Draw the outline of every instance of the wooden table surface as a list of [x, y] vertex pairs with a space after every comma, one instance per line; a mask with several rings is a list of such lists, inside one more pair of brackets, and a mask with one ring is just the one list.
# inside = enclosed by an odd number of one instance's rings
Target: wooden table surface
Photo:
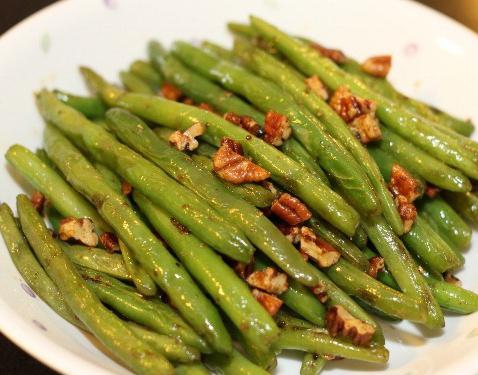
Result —
[[[28, 374], [43, 375], [55, 375], [56, 373], [41, 364], [13, 344], [0, 333], [0, 374], [5, 375], [24, 375]], [[456, 19], [475, 31], [478, 32], [478, 0], [421, 0], [420, 2], [438, 10]], [[0, 35], [12, 26], [36, 11], [54, 2], [51, 0], [0, 0]]]

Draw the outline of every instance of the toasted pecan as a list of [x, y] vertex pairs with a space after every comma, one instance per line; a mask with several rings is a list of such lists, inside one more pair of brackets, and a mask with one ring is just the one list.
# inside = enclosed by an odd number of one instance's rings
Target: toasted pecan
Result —
[[114, 233], [108, 232], [102, 232], [99, 237], [99, 241], [106, 250], [110, 252], [116, 252], [120, 251], [119, 242], [118, 238]]
[[95, 231], [95, 227], [93, 221], [88, 218], [82, 218], [68, 217], [60, 220], [59, 238], [64, 241], [73, 240], [77, 241], [81, 243], [86, 246], [93, 247], [97, 246], [98, 242], [98, 236]]
[[296, 244], [300, 242], [300, 228], [297, 226], [292, 226], [284, 223], [281, 223], [277, 224], [278, 229], [284, 234], [284, 235], [292, 244]]
[[284, 302], [274, 295], [264, 292], [258, 289], [252, 289], [252, 294], [259, 303], [265, 308], [269, 315], [273, 316], [277, 314], [283, 303]]
[[367, 272], [370, 276], [376, 279], [378, 275], [378, 273], [383, 271], [385, 266], [385, 263], [383, 258], [379, 256], [375, 256], [369, 259], [369, 268]]
[[249, 182], [259, 182], [265, 180], [270, 177], [270, 173], [254, 163], [249, 159], [242, 155], [242, 149], [239, 144], [228, 138], [224, 138], [219, 148], [213, 157], [213, 167], [218, 176], [224, 180], [235, 184], [239, 184]]
[[271, 207], [271, 211], [277, 216], [290, 225], [297, 225], [311, 218], [312, 214], [311, 213], [304, 203], [303, 203], [297, 198], [287, 193], [282, 193], [273, 203]]
[[311, 47], [317, 51], [318, 51], [321, 56], [331, 59], [333, 61], [338, 64], [342, 64], [346, 61], [346, 57], [344, 53], [341, 51], [337, 49], [333, 49], [327, 48], [315, 42], [310, 44], [310, 48]]
[[301, 227], [300, 251], [306, 254], [311, 258], [321, 267], [328, 267], [336, 263], [339, 259], [341, 255], [334, 247], [324, 240], [315, 234], [310, 228], [306, 227]]
[[45, 196], [40, 192], [38, 191], [36, 191], [31, 195], [30, 200], [37, 212], [42, 213], [43, 211], [46, 200]]
[[321, 282], [320, 282], [315, 286], [310, 288], [310, 289], [312, 292], [321, 303], [326, 303], [328, 299], [327, 289], [325, 285]]
[[242, 128], [250, 133], [255, 136], [259, 136], [262, 130], [258, 123], [254, 119], [249, 116], [245, 115], [239, 115], [232, 112], [228, 112], [223, 115], [224, 119]]
[[328, 92], [325, 86], [322, 82], [317, 75], [312, 75], [312, 76], [305, 79], [305, 82], [309, 90], [324, 100], [328, 100]]
[[212, 106], [207, 103], [203, 102], [202, 102], [197, 105], [198, 108], [214, 113], [215, 113], [215, 112]]
[[178, 101], [183, 95], [182, 91], [177, 87], [168, 82], [164, 82], [161, 88], [160, 93], [163, 97], [169, 100]]
[[121, 191], [123, 195], [127, 196], [131, 194], [133, 189], [132, 185], [127, 182], [128, 181], [123, 180], [122, 182], [121, 180]]
[[449, 271], [448, 271], [443, 274], [444, 280], [446, 282], [457, 286], [461, 286], [462, 284], [461, 280], [459, 279]]
[[367, 73], [373, 76], [381, 78], [385, 78], [388, 74], [390, 70], [391, 66], [392, 59], [390, 55], [382, 55], [378, 56], [373, 56], [365, 60], [361, 65], [363, 70]]
[[432, 199], [437, 197], [439, 194], [441, 190], [441, 189], [435, 186], [428, 184], [427, 184], [425, 188], [425, 193], [428, 197]]
[[352, 316], [345, 308], [340, 305], [335, 305], [330, 307], [326, 314], [326, 322], [327, 328], [331, 336], [335, 337], [339, 335], [350, 338], [355, 345], [368, 346], [375, 331], [374, 327], [363, 321]]
[[252, 272], [247, 278], [246, 280], [249, 285], [255, 288], [260, 289], [269, 293], [278, 295], [284, 293], [288, 288], [287, 274], [279, 272], [275, 269], [271, 267], [266, 267], [265, 269]]
[[192, 151], [196, 149], [199, 144], [196, 138], [202, 135], [206, 130], [205, 126], [200, 122], [195, 123], [189, 128], [183, 132], [177, 131], [174, 132], [170, 135], [169, 140], [170, 144], [174, 145], [178, 150], [183, 151]]
[[417, 212], [416, 208], [413, 203], [410, 203], [405, 196], [397, 195], [394, 200], [398, 210], [400, 216], [403, 222], [404, 226], [404, 234], [410, 231], [417, 216]]
[[245, 279], [253, 272], [254, 268], [254, 263], [252, 260], [250, 263], [238, 262], [235, 263], [233, 267], [234, 271], [243, 279]]
[[420, 196], [420, 185], [419, 181], [412, 176], [409, 172], [398, 164], [394, 163], [392, 166], [390, 180], [388, 187], [394, 197], [401, 195], [405, 197], [410, 204], [412, 202]]
[[289, 138], [291, 134], [291, 130], [289, 122], [286, 116], [273, 111], [269, 111], [266, 115], [264, 125], [264, 140], [269, 143], [275, 146], [279, 146], [283, 144], [283, 141]]

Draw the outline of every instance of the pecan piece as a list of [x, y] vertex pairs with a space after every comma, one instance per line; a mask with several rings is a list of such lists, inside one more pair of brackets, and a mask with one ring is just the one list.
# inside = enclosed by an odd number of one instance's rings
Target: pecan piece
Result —
[[287, 193], [282, 193], [273, 203], [271, 206], [271, 211], [277, 216], [290, 225], [297, 225], [311, 218], [312, 214], [305, 205], [298, 198], [294, 197]]
[[182, 91], [177, 87], [168, 82], [164, 82], [164, 83], [161, 88], [160, 93], [163, 97], [169, 100], [178, 101], [183, 95]]
[[215, 172], [224, 180], [235, 184], [239, 184], [249, 182], [260, 182], [270, 177], [270, 173], [242, 155], [242, 148], [239, 144], [228, 138], [224, 138], [219, 148], [213, 157], [213, 167]]
[[323, 46], [315, 42], [310, 44], [310, 48], [311, 47], [324, 57], [328, 58], [335, 62], [335, 63], [340, 64], [344, 63], [346, 61], [346, 57], [345, 54], [341, 51], [337, 49], [330, 49]]
[[374, 101], [354, 96], [346, 86], [340, 86], [334, 93], [329, 103], [336, 113], [346, 122], [363, 145], [381, 139], [381, 134], [379, 122], [375, 116], [376, 106]]
[[310, 77], [305, 79], [305, 83], [306, 83], [309, 90], [324, 100], [328, 100], [328, 92], [325, 86], [322, 82], [317, 75], [313, 75]]
[[291, 226], [284, 223], [279, 223], [277, 226], [278, 228], [284, 235], [292, 244], [296, 244], [300, 242], [300, 228], [296, 226]]
[[394, 163], [391, 170], [391, 174], [390, 181], [388, 187], [394, 197], [401, 195], [405, 197], [410, 204], [412, 202], [420, 196], [420, 185], [419, 181], [412, 176], [409, 172], [398, 164]]
[[232, 112], [228, 112], [224, 114], [223, 118], [228, 121], [242, 128], [250, 133], [255, 136], [258, 136], [262, 130], [259, 125], [255, 120], [248, 116], [244, 115], [239, 115]]
[[204, 110], [214, 113], [215, 113], [214, 109], [207, 103], [202, 102], [200, 103], [199, 103], [197, 107]]
[[328, 267], [336, 263], [339, 259], [341, 255], [335, 248], [318, 236], [308, 227], [301, 227], [300, 251], [306, 254], [311, 258], [321, 267]]
[[320, 281], [317, 285], [309, 289], [312, 291], [312, 292], [317, 298], [321, 303], [326, 303], [328, 299], [327, 289], [325, 285], [321, 282]]
[[374, 56], [367, 59], [361, 65], [363, 70], [367, 73], [373, 76], [381, 78], [385, 78], [389, 72], [391, 67], [391, 63], [392, 59], [390, 55], [383, 55], [379, 56]]
[[205, 127], [202, 123], [196, 122], [189, 128], [183, 132], [177, 131], [174, 132], [170, 135], [169, 140], [170, 144], [174, 145], [178, 150], [183, 151], [191, 151], [196, 149], [199, 144], [196, 138], [205, 133]]
[[416, 208], [412, 203], [408, 202], [407, 198], [401, 195], [397, 195], [394, 200], [400, 216], [403, 222], [404, 226], [404, 234], [410, 231], [417, 216], [417, 212]]
[[122, 182], [121, 180], [121, 191], [123, 195], [127, 196], [131, 194], [133, 189], [132, 185], [128, 183], [129, 182], [123, 180]]
[[369, 268], [367, 272], [370, 276], [376, 279], [378, 275], [378, 273], [383, 271], [385, 266], [385, 263], [383, 258], [379, 256], [373, 256], [369, 261]]
[[243, 279], [246, 279], [253, 271], [254, 265], [253, 261], [247, 264], [243, 262], [236, 262], [234, 266], [233, 267], [234, 271]]
[[46, 200], [45, 196], [40, 192], [38, 191], [36, 191], [31, 195], [30, 200], [37, 212], [41, 214], [43, 211]]
[[283, 141], [289, 138], [291, 134], [291, 129], [287, 117], [278, 113], [273, 111], [269, 111], [266, 115], [264, 125], [264, 140], [269, 143], [275, 146], [279, 146], [283, 144]]
[[425, 189], [425, 193], [428, 197], [432, 199], [437, 197], [441, 190], [441, 189], [435, 186], [428, 184], [427, 184]]
[[120, 251], [119, 242], [118, 238], [117, 237], [114, 233], [108, 232], [102, 232], [99, 237], [99, 241], [106, 250], [110, 252], [116, 252]]
[[375, 331], [374, 327], [365, 322], [354, 317], [343, 307], [339, 305], [334, 305], [326, 312], [326, 322], [327, 328], [331, 336], [335, 337], [339, 335], [350, 338], [355, 345], [368, 346]]
[[459, 279], [449, 271], [446, 271], [443, 275], [445, 283], [446, 282], [457, 286], [461, 286], [462, 284], [461, 280]]
[[284, 302], [274, 295], [261, 291], [258, 289], [252, 289], [252, 294], [259, 303], [265, 308], [269, 315], [274, 316], [278, 312]]
[[249, 285], [267, 292], [278, 295], [284, 293], [288, 288], [287, 275], [283, 273], [279, 272], [275, 269], [271, 267], [266, 267], [265, 269], [252, 272], [247, 278], [246, 280]]
[[93, 221], [88, 218], [80, 218], [68, 217], [60, 220], [59, 236], [61, 240], [66, 241], [73, 239], [81, 243], [86, 246], [93, 247], [97, 246], [98, 242], [98, 236], [95, 231], [95, 227]]

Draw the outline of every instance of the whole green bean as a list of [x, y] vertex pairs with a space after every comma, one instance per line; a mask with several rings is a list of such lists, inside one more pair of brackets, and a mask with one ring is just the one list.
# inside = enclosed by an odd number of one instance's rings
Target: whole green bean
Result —
[[351, 238], [352, 242], [358, 247], [362, 249], [367, 246], [368, 240], [367, 234], [363, 226], [364, 225], [359, 225], [355, 233]]
[[419, 208], [432, 220], [433, 220], [438, 228], [439, 232], [443, 233], [451, 242], [456, 248], [461, 249], [468, 247], [470, 243], [472, 233], [471, 229], [468, 225], [444, 199], [440, 197], [437, 197], [433, 199], [426, 199], [421, 203]]
[[161, 335], [134, 323], [130, 322], [128, 324], [129, 329], [139, 338], [164, 355], [169, 360], [173, 362], [187, 363], [196, 361], [200, 359], [200, 354], [198, 350], [190, 346], [184, 344], [178, 340], [165, 335]]
[[43, 116], [51, 121], [74, 141], [82, 147], [87, 148], [95, 159], [113, 169], [134, 187], [141, 191], [157, 204], [172, 212], [179, 221], [204, 241], [234, 259], [241, 261], [248, 262], [254, 250], [244, 234], [214, 211], [207, 202], [196, 195], [188, 189], [175, 181], [159, 168], [116, 140], [112, 135], [91, 123], [79, 113], [58, 101], [48, 91], [42, 91], [37, 98], [37, 103]]
[[245, 97], [257, 107], [264, 111], [273, 110], [287, 116], [294, 136], [301, 142], [311, 155], [317, 158], [319, 163], [341, 188], [347, 198], [358, 211], [366, 215], [380, 213], [380, 205], [368, 178], [362, 170], [360, 166], [348, 151], [327, 133], [324, 124], [303, 108], [296, 104], [291, 96], [274, 83], [266, 80], [249, 72], [241, 67], [220, 59], [186, 43], [176, 42], [173, 48], [173, 53], [192, 68], [211, 79], [219, 82], [226, 88]]
[[298, 329], [307, 329], [318, 328], [311, 323], [302, 319], [296, 317], [286, 310], [287, 309], [281, 308], [283, 309], [279, 310], [275, 317], [278, 326], [282, 329], [287, 329], [291, 330]]
[[61, 244], [62, 249], [73, 263], [99, 271], [120, 279], [127, 280], [131, 280], [131, 274], [127, 269], [121, 255], [107, 252], [106, 250], [97, 248], [92, 248], [79, 245], [69, 245], [62, 243]]
[[94, 221], [97, 231], [109, 231], [109, 226], [98, 214], [95, 209], [56, 172], [46, 164], [41, 161], [36, 155], [21, 145], [14, 145], [9, 148], [5, 156], [9, 163], [37, 189], [41, 192], [56, 209], [65, 217], [71, 216], [80, 218], [87, 217]]
[[57, 286], [70, 308], [88, 328], [109, 350], [113, 354], [134, 371], [140, 374], [173, 374], [173, 367], [164, 356], [136, 337], [119, 318], [102, 306], [100, 302], [89, 289], [57, 243], [51, 236], [43, 221], [26, 196], [20, 195], [17, 199], [17, 207], [22, 228], [37, 257], [53, 281]]
[[154, 93], [150, 86], [139, 77], [133, 73], [125, 71], [120, 71], [120, 78], [122, 83], [126, 88], [129, 91], [141, 93], [149, 94], [153, 95]]
[[134, 191], [134, 199], [144, 213], [161, 236], [168, 244], [189, 271], [222, 309], [233, 323], [249, 341], [266, 350], [277, 337], [278, 331], [274, 321], [256, 300], [252, 296], [247, 286], [238, 277], [228, 265], [205, 244], [176, 224], [173, 217], [152, 204], [147, 198]]
[[303, 358], [300, 370], [300, 375], [317, 375], [321, 373], [325, 366], [327, 362], [325, 357], [315, 354], [310, 353], [306, 353]]
[[283, 329], [280, 338], [275, 347], [281, 349], [286, 349], [299, 350], [317, 354], [325, 354], [339, 356], [344, 358], [376, 363], [386, 363], [388, 360], [388, 351], [382, 346], [373, 346], [369, 348], [356, 346], [340, 339], [330, 337], [326, 331], [322, 332], [314, 329], [297, 329], [295, 330]]
[[251, 362], [236, 350], [234, 350], [230, 356], [226, 356], [216, 353], [205, 356], [204, 360], [206, 364], [215, 374], [226, 375], [267, 375], [270, 373]]
[[432, 228], [423, 218], [418, 215], [412, 228], [409, 232], [402, 236], [402, 240], [410, 251], [416, 255], [430, 270], [440, 273], [444, 273], [445, 271], [455, 269], [463, 265], [464, 259], [462, 254], [451, 249], [448, 245]]
[[230, 50], [221, 46], [220, 45], [210, 41], [206, 41], [201, 42], [201, 46], [208, 51], [224, 59], [229, 60], [234, 60], [235, 56], [233, 52]]
[[[252, 183], [245, 183], [238, 185], [230, 183], [226, 181], [220, 180], [226, 189], [231, 193], [256, 207], [261, 208], [270, 207], [276, 197], [270, 190], [260, 185]], [[212, 173], [213, 167], [212, 159], [202, 155], [192, 155], [192, 158], [197, 165], [202, 168], [210, 174], [211, 178], [218, 178]]]
[[124, 263], [125, 268], [127, 269], [129, 274], [131, 275], [131, 279], [138, 290], [142, 295], [147, 296], [155, 296], [157, 293], [157, 289], [156, 285], [154, 281], [135, 259], [134, 256], [127, 246], [122, 242], [124, 241], [119, 240], [119, 245]]
[[119, 177], [110, 169], [103, 164], [99, 163], [95, 162], [97, 163], [93, 163], [95, 167], [102, 176], [109, 186], [113, 189], [118, 193], [122, 193], [121, 190], [121, 181]]
[[254, 245], [261, 250], [292, 277], [310, 286], [315, 285], [316, 281], [310, 276], [312, 267], [306, 263], [290, 242], [282, 234], [272, 222], [253, 206], [229, 193], [218, 179], [211, 178], [210, 173], [196, 167], [191, 159], [184, 153], [179, 151], [157, 137], [154, 133], [142, 120], [122, 109], [113, 108], [108, 111], [107, 118], [111, 127], [119, 138], [128, 145], [165, 170], [168, 174], [206, 200], [222, 215], [225, 220], [232, 220]]
[[66, 104], [74, 108], [82, 113], [89, 118], [99, 118], [103, 117], [105, 111], [105, 107], [103, 103], [98, 98], [94, 97], [87, 97], [75, 95], [58, 90], [53, 91], [57, 98]]
[[304, 105], [313, 114], [321, 120], [327, 132], [345, 147], [360, 165], [368, 177], [377, 194], [385, 217], [395, 232], [400, 236], [403, 232], [403, 224], [392, 197], [386, 185], [378, 167], [373, 159], [368, 153], [366, 148], [362, 145], [339, 115], [330, 107], [326, 101], [319, 97], [316, 93], [309, 89], [303, 76], [291, 67], [281, 62], [269, 54], [237, 39], [234, 46], [235, 53], [244, 60], [249, 68], [264, 78], [277, 83], [299, 103]]
[[468, 222], [474, 225], [478, 225], [478, 198], [476, 194], [471, 192], [463, 193], [441, 192], [447, 202], [459, 213], [461, 217], [465, 218]]
[[33, 291], [59, 315], [66, 320], [82, 329], [86, 329], [82, 322], [78, 319], [67, 304], [64, 298], [59, 290], [36, 259], [29, 245], [19, 227], [11, 209], [5, 202], [0, 205], [0, 232], [14, 264], [20, 274]]
[[142, 60], [136, 60], [132, 62], [129, 68], [130, 72], [134, 74], [140, 78], [150, 86], [152, 90], [156, 91], [162, 86], [163, 82], [163, 78], [159, 72], [155, 70], [153, 66], [149, 62]]
[[439, 303], [444, 309], [460, 314], [469, 314], [478, 311], [478, 294], [447, 282], [434, 280], [435, 279], [429, 277], [427, 280], [431, 286], [435, 297]]
[[180, 263], [168, 252], [164, 246], [141, 220], [131, 207], [124, 203], [124, 198], [111, 189], [94, 168], [68, 140], [52, 127], [46, 127], [45, 142], [48, 154], [70, 182], [90, 200], [94, 203], [99, 212], [112, 226], [120, 238], [133, 252], [137, 260], [154, 280], [169, 297], [171, 301], [188, 323], [218, 351], [228, 353], [231, 349], [231, 342], [217, 311], [213, 305], [204, 295]]
[[475, 162], [473, 153], [467, 151], [452, 137], [435, 128], [429, 121], [405, 110], [395, 103], [376, 93], [355, 77], [343, 71], [330, 60], [319, 55], [316, 51], [300, 40], [291, 37], [259, 18], [252, 16], [251, 23], [254, 28], [262, 37], [271, 42], [296, 66], [307, 75], [317, 74], [326, 85], [335, 90], [342, 85], [346, 85], [355, 94], [373, 100], [377, 103], [377, 115], [381, 121], [405, 138], [440, 160], [458, 169], [467, 175], [474, 178], [478, 178], [478, 166]]
[[175, 375], [210, 375], [210, 373], [204, 365], [200, 362], [195, 362], [197, 363], [187, 364], [182, 364], [175, 367]]
[[428, 214], [421, 210], [419, 210], [418, 215], [424, 219], [435, 232], [436, 233], [447, 243], [450, 248], [456, 252], [459, 252], [460, 250], [446, 234], [440, 230], [440, 228], [434, 220]]

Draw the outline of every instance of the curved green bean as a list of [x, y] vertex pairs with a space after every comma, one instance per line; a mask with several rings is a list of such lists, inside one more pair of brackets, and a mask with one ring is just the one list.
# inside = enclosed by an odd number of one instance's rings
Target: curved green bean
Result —
[[88, 97], [80, 96], [68, 93], [58, 90], [53, 91], [57, 98], [66, 104], [74, 108], [89, 118], [100, 118], [104, 116], [105, 111], [105, 107], [103, 103], [98, 98], [94, 97]]
[[448, 203], [464, 218], [469, 222], [474, 225], [478, 225], [478, 196], [474, 193], [470, 192], [462, 193], [442, 192], [442, 194]]

